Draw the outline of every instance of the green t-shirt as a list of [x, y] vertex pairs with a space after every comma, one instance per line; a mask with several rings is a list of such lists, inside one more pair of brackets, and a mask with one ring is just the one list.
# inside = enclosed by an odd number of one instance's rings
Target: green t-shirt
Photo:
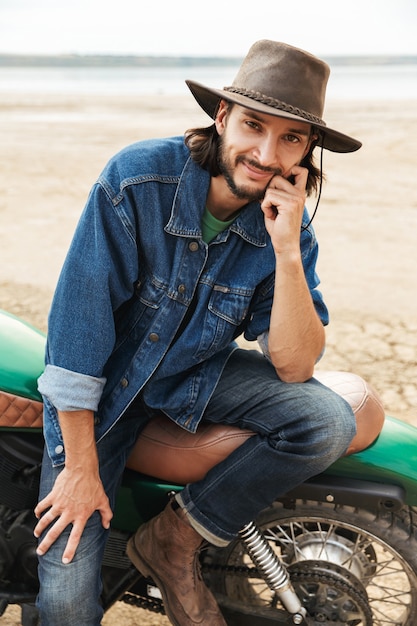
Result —
[[204, 242], [208, 243], [215, 238], [217, 234], [218, 234], [227, 228], [231, 224], [232, 224], [235, 218], [227, 221], [223, 221], [216, 218], [205, 208], [202, 218], [202, 237]]

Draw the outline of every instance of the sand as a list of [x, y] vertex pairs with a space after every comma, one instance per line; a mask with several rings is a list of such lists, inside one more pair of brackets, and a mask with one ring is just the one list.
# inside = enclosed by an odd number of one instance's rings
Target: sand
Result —
[[[319, 272], [322, 290], [331, 313], [331, 322], [327, 332], [327, 350], [319, 368], [355, 371], [369, 380], [381, 394], [387, 413], [417, 426], [417, 250], [417, 197], [416, 172], [417, 102], [328, 102], [326, 118], [329, 125], [361, 139], [364, 145], [358, 153], [342, 155], [325, 152], [324, 167], [327, 177], [318, 214], [314, 223], [320, 244]], [[0, 230], [0, 307], [20, 316], [43, 330], [47, 329], [47, 314], [56, 281], [76, 224], [91, 186], [109, 158], [122, 147], [142, 138], [180, 134], [189, 127], [208, 124], [208, 119], [189, 96], [151, 97], [50, 95], [2, 94], [0, 101]], [[104, 624], [126, 626], [136, 623], [145, 625], [168, 624], [167, 620], [125, 607], [116, 607], [107, 616]], [[15, 609], [9, 609], [1, 621], [6, 625], [18, 624]]]

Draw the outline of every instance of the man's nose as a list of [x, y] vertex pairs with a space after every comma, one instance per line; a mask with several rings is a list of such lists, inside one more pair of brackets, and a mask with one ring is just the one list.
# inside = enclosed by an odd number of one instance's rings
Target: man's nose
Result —
[[261, 166], [270, 168], [276, 171], [279, 167], [279, 162], [277, 144], [276, 139], [272, 137], [268, 136], [261, 139], [257, 145], [253, 152], [254, 156], [258, 162]]

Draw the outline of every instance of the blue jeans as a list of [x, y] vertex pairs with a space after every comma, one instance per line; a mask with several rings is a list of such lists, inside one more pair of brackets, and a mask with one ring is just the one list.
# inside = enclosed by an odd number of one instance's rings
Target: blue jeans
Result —
[[[288, 384], [280, 381], [270, 363], [257, 351], [237, 350], [230, 358], [205, 413], [205, 421], [233, 424], [256, 433], [219, 465], [212, 469], [203, 480], [185, 487], [178, 498], [185, 508], [193, 525], [203, 536], [216, 545], [224, 545], [234, 538], [242, 526], [281, 495], [310, 477], [322, 471], [343, 454], [355, 434], [355, 419], [349, 404], [336, 394], [313, 379], [303, 384]], [[62, 566], [61, 559], [66, 536], [61, 537], [40, 560], [39, 572], [41, 587], [38, 603], [41, 611], [42, 626], [99, 626], [103, 611], [98, 601], [101, 592], [100, 569], [107, 533], [102, 527], [99, 514], [95, 513], [90, 519], [73, 562]], [[128, 453], [148, 415], [133, 406], [98, 446], [102, 480], [112, 505]], [[49, 491], [60, 469], [52, 469], [48, 459], [43, 465], [41, 497]]]
[[204, 421], [233, 425], [253, 431], [257, 434], [250, 438], [224, 461], [212, 469], [203, 480], [187, 486], [176, 498], [186, 510], [191, 523], [207, 540], [219, 546], [227, 545], [245, 524], [254, 519], [261, 510], [268, 506], [277, 498], [311, 477], [323, 471], [343, 455], [355, 434], [356, 426], [354, 414], [349, 404], [337, 394], [314, 379], [304, 383], [288, 384], [279, 380], [273, 367], [259, 352], [240, 350], [232, 354], [204, 415]]
[[[100, 572], [102, 559], [109, 532], [102, 527], [100, 513], [95, 512], [88, 521], [73, 561], [67, 565], [62, 564], [62, 554], [69, 535], [70, 528], [65, 531], [44, 555], [40, 557], [38, 570], [40, 585], [40, 590], [37, 601], [37, 605], [40, 612], [42, 626], [97, 626], [101, 624], [103, 610], [99, 600], [102, 588]], [[148, 417], [147, 413], [141, 411], [136, 405], [135, 410], [128, 410], [108, 435], [97, 444], [100, 467], [100, 475], [105, 489], [110, 501], [110, 507], [114, 510], [115, 498], [121, 479], [128, 455]], [[40, 500], [50, 492], [55, 480], [64, 467], [53, 468], [50, 460], [45, 451], [41, 477]]]

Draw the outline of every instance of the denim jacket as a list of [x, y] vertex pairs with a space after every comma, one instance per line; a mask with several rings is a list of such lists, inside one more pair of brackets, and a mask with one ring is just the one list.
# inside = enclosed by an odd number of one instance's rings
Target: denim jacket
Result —
[[[234, 340], [243, 333], [247, 340], [255, 340], [268, 331], [274, 284], [275, 256], [258, 202], [248, 204], [233, 223], [208, 245], [202, 240], [201, 223], [211, 176], [192, 160], [182, 137], [143, 141], [126, 148], [111, 160], [92, 189], [69, 250], [59, 279], [50, 313], [45, 372], [38, 381], [45, 403], [44, 428], [48, 450], [54, 464], [64, 464], [65, 453], [56, 410], [92, 409], [95, 413], [95, 427], [97, 441], [108, 432], [140, 391], [147, 406], [162, 410], [184, 428], [194, 432], [226, 363], [236, 345]], [[317, 244], [313, 231], [310, 227], [301, 233], [300, 243], [305, 274], [317, 311], [323, 323], [327, 323], [327, 311], [317, 287], [319, 282], [316, 272]]]

